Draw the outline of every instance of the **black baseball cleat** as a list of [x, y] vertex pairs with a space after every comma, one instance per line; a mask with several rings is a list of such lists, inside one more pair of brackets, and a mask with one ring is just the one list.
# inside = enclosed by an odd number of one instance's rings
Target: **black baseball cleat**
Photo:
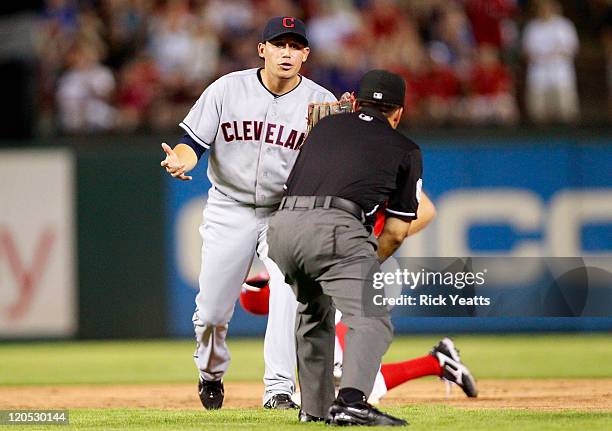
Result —
[[299, 422], [303, 423], [310, 422], [321, 422], [325, 420], [325, 419], [320, 417], [311, 415], [307, 413], [302, 410], [300, 410], [298, 416], [298, 418]]
[[443, 374], [441, 378], [446, 381], [458, 385], [468, 397], [477, 397], [478, 393], [475, 380], [470, 371], [461, 361], [458, 349], [455, 348], [453, 341], [449, 338], [445, 337], [434, 347], [431, 353], [439, 362], [443, 370]]
[[224, 398], [224, 387], [222, 381], [207, 381], [200, 377], [198, 385], [198, 391], [200, 399], [202, 404], [206, 409], [211, 410], [220, 409], [222, 406]]
[[408, 425], [408, 422], [402, 419], [394, 417], [380, 411], [369, 404], [365, 400], [360, 402], [348, 404], [344, 403], [340, 398], [337, 398], [330, 408], [326, 419], [326, 423], [331, 425], [348, 426], [356, 425], [371, 426], [403, 426]]
[[267, 409], [285, 410], [294, 409], [299, 409], [299, 407], [296, 403], [292, 401], [291, 397], [287, 394], [283, 393], [273, 395], [266, 403], [262, 406]]

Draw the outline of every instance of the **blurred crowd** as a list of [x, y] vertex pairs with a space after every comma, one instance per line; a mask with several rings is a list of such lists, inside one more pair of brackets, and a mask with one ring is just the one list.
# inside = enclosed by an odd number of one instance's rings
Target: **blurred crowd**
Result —
[[307, 22], [312, 52], [302, 72], [336, 94], [356, 89], [361, 75], [371, 68], [385, 68], [401, 74], [408, 84], [405, 112], [406, 124], [430, 126], [465, 125], [513, 125], [521, 120], [517, 100], [517, 71], [525, 65], [525, 120], [539, 124], [576, 122], [580, 116], [574, 62], [579, 44], [574, 24], [564, 17], [559, 4], [553, 0], [353, 0], [103, 0], [93, 1], [47, 0], [44, 12], [40, 50], [40, 114], [48, 126], [64, 133], [86, 133], [100, 131], [168, 130], [176, 127], [207, 84], [223, 74], [240, 69], [263, 66], [255, 51], [262, 29], [268, 17], [282, 15], [299, 16]]

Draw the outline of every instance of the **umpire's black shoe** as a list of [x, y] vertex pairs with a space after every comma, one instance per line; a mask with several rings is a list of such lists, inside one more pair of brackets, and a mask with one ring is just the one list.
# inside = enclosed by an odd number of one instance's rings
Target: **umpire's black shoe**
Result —
[[200, 378], [198, 386], [198, 391], [200, 399], [204, 408], [211, 410], [220, 409], [222, 406], [224, 398], [224, 387], [222, 381], [207, 381], [201, 378]]
[[264, 404], [264, 408], [269, 409], [284, 410], [295, 409], [299, 409], [299, 406], [295, 403], [294, 403], [289, 395], [284, 393], [280, 393], [273, 396]]
[[349, 425], [380, 426], [403, 426], [408, 425], [408, 421], [383, 413], [364, 401], [348, 404], [344, 403], [340, 398], [337, 398], [332, 405], [329, 410], [326, 422], [327, 424], [344, 426]]
[[300, 409], [298, 417], [299, 422], [303, 423], [310, 422], [321, 422], [325, 420], [325, 419], [320, 417], [311, 415]]

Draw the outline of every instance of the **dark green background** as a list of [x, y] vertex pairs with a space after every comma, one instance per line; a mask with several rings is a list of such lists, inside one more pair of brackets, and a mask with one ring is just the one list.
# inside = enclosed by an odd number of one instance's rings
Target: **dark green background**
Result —
[[96, 145], [95, 149], [79, 149], [76, 154], [77, 166], [78, 274], [79, 296], [79, 338], [92, 338], [158, 337], [166, 334], [166, 303], [164, 259], [164, 177], [159, 165], [162, 155], [153, 148], [103, 149]]

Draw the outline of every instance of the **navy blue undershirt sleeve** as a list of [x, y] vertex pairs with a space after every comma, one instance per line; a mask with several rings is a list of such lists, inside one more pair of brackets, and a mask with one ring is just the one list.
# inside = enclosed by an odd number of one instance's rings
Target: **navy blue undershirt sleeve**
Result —
[[183, 136], [178, 142], [187, 145], [193, 149], [197, 156], [198, 160], [199, 160], [206, 150], [203, 146], [197, 143], [190, 135], [186, 133]]

